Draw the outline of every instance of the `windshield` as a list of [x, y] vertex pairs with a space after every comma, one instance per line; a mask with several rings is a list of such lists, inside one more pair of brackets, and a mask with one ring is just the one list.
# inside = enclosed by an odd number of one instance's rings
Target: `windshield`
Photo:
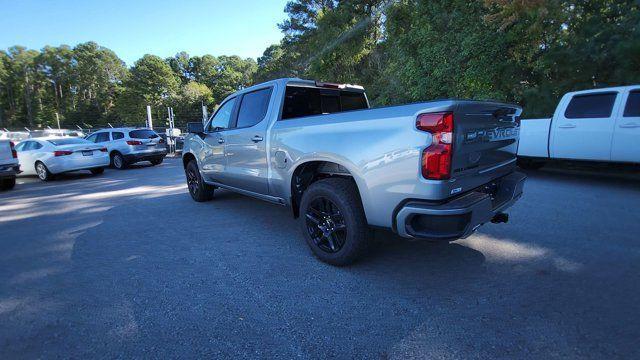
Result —
[[156, 138], [159, 136], [158, 135], [155, 131], [147, 129], [143, 129], [139, 130], [134, 130], [129, 132], [129, 134], [130, 138], [141, 139], [151, 139]]
[[56, 146], [66, 145], [81, 144], [90, 144], [92, 143], [84, 139], [78, 138], [65, 138], [63, 139], [55, 139], [47, 140], [51, 143]]

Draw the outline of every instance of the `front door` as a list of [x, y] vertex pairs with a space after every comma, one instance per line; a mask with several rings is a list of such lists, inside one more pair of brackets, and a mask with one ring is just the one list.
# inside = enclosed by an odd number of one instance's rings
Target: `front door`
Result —
[[611, 155], [611, 160], [619, 162], [629, 162], [640, 163], [640, 89], [629, 91], [626, 97], [625, 106], [619, 111], [614, 132]]
[[235, 107], [236, 99], [232, 98], [220, 106], [205, 130], [205, 135], [203, 139], [203, 156], [201, 160], [201, 171], [206, 180], [225, 184], [225, 170], [226, 166], [225, 147], [226, 134], [229, 130], [230, 124]]
[[226, 132], [226, 154], [227, 162], [225, 172], [225, 180], [228, 185], [244, 190], [266, 195], [269, 193], [268, 182], [268, 170], [266, 144], [266, 132], [268, 124], [268, 110], [273, 88], [269, 87], [244, 94], [240, 100], [234, 128]]
[[618, 92], [608, 92], [590, 93], [581, 95], [577, 95], [570, 99], [565, 111], [553, 120], [551, 157], [561, 159], [575, 159], [601, 161], [610, 161], [611, 143], [615, 121], [614, 108]]

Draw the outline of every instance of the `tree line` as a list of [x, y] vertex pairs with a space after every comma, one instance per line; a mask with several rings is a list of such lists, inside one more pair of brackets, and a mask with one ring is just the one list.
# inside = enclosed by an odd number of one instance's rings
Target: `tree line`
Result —
[[0, 127], [55, 126], [57, 116], [66, 127], [87, 124], [143, 124], [147, 105], [151, 105], [157, 118], [164, 119], [167, 106], [173, 106], [180, 121], [200, 118], [200, 105], [213, 109], [227, 94], [257, 82], [291, 76], [365, 85], [372, 105], [379, 106], [441, 98], [495, 99], [524, 105], [526, 116], [549, 116], [562, 93], [578, 89], [640, 83], [640, 2], [636, 0], [362, 0], [291, 0], [286, 5], [287, 20], [278, 25], [285, 36], [279, 43], [269, 46], [257, 60], [235, 56], [191, 56], [183, 51], [168, 59], [146, 54], [129, 68], [114, 52], [93, 42], [74, 46], [45, 47], [39, 51], [16, 46], [0, 52]]

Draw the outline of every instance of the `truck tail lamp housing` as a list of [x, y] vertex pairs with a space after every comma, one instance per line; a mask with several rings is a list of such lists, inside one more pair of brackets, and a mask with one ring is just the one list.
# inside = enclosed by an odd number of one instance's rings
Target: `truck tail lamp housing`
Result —
[[454, 124], [452, 112], [440, 112], [436, 113], [430, 113], [420, 114], [416, 120], [416, 126], [418, 130], [428, 132], [432, 134], [432, 143], [422, 151], [422, 174], [425, 179], [440, 180], [449, 179], [451, 175], [451, 170], [453, 143], [453, 128]]
[[12, 156], [15, 160], [17, 157], [17, 152], [15, 148], [15, 143], [11, 141], [10, 142], [10, 148], [12, 155]]

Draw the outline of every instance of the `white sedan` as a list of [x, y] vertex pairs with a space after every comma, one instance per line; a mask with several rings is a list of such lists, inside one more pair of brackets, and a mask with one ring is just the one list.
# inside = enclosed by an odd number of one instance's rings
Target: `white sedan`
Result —
[[110, 158], [105, 147], [88, 141], [81, 138], [63, 137], [46, 137], [48, 138], [27, 139], [19, 143], [15, 148], [17, 152], [19, 162], [24, 175], [37, 175], [41, 180], [46, 181], [53, 179], [54, 175], [61, 173], [80, 170], [89, 170], [94, 174], [101, 174], [110, 163]]

